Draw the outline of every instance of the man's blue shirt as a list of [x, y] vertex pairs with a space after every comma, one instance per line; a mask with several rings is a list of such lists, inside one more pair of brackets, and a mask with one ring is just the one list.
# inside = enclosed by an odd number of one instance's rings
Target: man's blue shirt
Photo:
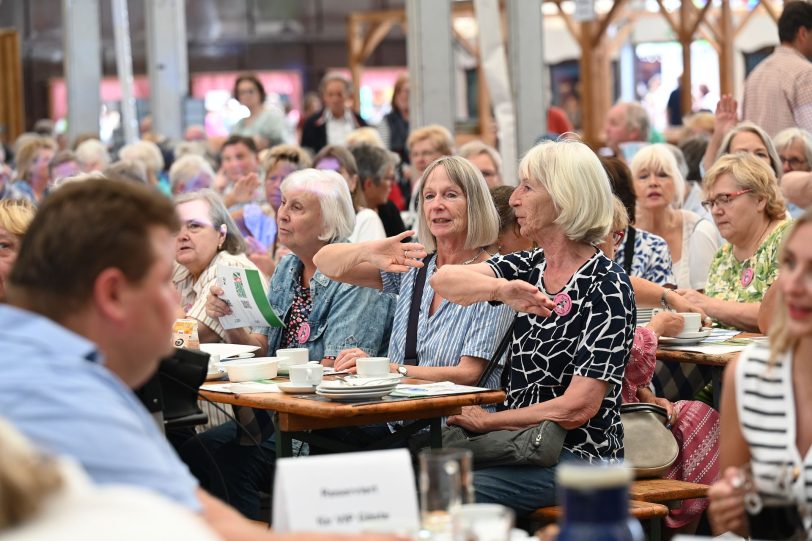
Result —
[[161, 494], [198, 512], [201, 506], [195, 494], [197, 483], [158, 429], [153, 419], [128, 387], [104, 365], [104, 360], [94, 343], [42, 316], [6, 305], [0, 307], [0, 413], [47, 453], [69, 456], [78, 460], [97, 483], [135, 485]]

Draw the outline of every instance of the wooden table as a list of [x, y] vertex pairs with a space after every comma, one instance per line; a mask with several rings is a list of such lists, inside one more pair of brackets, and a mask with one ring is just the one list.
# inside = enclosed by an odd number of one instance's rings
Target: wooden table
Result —
[[[681, 363], [688, 363], [709, 366], [711, 367], [713, 394], [713, 405], [715, 409], [719, 410], [721, 390], [721, 376], [723, 371], [727, 364], [738, 357], [739, 352], [734, 352], [722, 354], [710, 354], [664, 348], [658, 348], [656, 354], [657, 360]], [[752, 333], [740, 333], [733, 338], [759, 338], [764, 336]]]
[[[463, 406], [494, 404], [504, 402], [505, 394], [501, 390], [385, 402], [356, 404], [304, 399], [299, 395], [280, 393], [244, 394], [243, 395], [200, 390], [201, 396], [213, 402], [275, 411], [274, 417], [277, 457], [292, 457], [292, 440], [296, 439], [325, 446], [337, 451], [360, 450], [345, 441], [327, 440], [321, 435], [309, 431], [322, 429], [352, 427], [406, 420], [415, 421], [394, 434], [391, 439], [381, 440], [366, 449], [383, 448], [388, 444], [404, 439], [426, 426], [430, 428], [431, 447], [442, 447], [441, 418], [460, 413]], [[406, 380], [410, 383], [421, 383], [421, 380]]]

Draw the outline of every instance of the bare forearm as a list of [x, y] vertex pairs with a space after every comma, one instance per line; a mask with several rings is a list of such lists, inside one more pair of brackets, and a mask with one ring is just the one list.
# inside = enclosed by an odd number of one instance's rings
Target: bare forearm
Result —
[[495, 278], [487, 265], [481, 264], [473, 267], [483, 267], [492, 274], [489, 276], [480, 272], [476, 268], [459, 265], [447, 265], [439, 269], [433, 276], [430, 281], [431, 286], [437, 294], [455, 303], [466, 306], [477, 302], [497, 300], [497, 292], [500, 285], [507, 281]]
[[432, 381], [449, 381], [461, 385], [472, 385], [476, 384], [485, 366], [480, 365], [478, 370], [473, 367], [467, 367], [460, 365], [445, 367], [417, 366], [408, 366], [408, 377]]
[[494, 413], [488, 417], [488, 430], [514, 430], [521, 429], [536, 425], [545, 420], [549, 420], [555, 422], [568, 430], [581, 426], [589, 420], [594, 414], [591, 407], [578, 401], [571, 400], [566, 395], [531, 406], [512, 410], [506, 410]]
[[351, 284], [380, 289], [383, 287], [379, 269], [368, 263], [366, 256], [369, 250], [365, 248], [366, 243], [333, 243], [325, 246], [319, 250], [313, 259], [316, 266], [326, 276], [334, 280]]
[[800, 207], [806, 207], [812, 204], [812, 173], [804, 172], [792, 172], [783, 176], [781, 180], [781, 189], [786, 199], [792, 203]]
[[718, 299], [712, 299], [706, 311], [712, 317], [725, 324], [747, 332], [758, 332], [758, 319], [761, 303], [742, 303], [725, 301]]
[[715, 130], [708, 143], [703, 159], [703, 163], [705, 171], [708, 171], [713, 165], [715, 163], [717, 154], [720, 148], [725, 134], [718, 131], [720, 130]]

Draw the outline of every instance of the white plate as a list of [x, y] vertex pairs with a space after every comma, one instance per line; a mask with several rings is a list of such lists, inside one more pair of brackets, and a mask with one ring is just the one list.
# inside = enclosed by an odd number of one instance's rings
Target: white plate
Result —
[[216, 343], [200, 344], [200, 350], [206, 353], [217, 355], [219, 355], [221, 360], [226, 358], [235, 357], [244, 354], [253, 352], [259, 349], [259, 346], [251, 345], [217, 343]]
[[288, 382], [286, 383], [281, 383], [277, 384], [280, 390], [286, 393], [297, 394], [305, 394], [314, 393], [316, 390], [315, 386], [309, 385], [296, 385], [292, 383]]
[[394, 381], [390, 383], [362, 385], [350, 385], [340, 381], [328, 381], [319, 385], [319, 389], [328, 392], [355, 392], [374, 391], [388, 389], [392, 389], [397, 386], [398, 382]]
[[345, 402], [351, 402], [370, 399], [380, 398], [389, 394], [393, 391], [392, 390], [374, 391], [368, 391], [356, 393], [340, 393], [336, 394], [330, 393], [325, 393], [317, 389], [316, 394], [334, 401]]
[[702, 331], [694, 333], [690, 333], [690, 336], [666, 337], [660, 337], [659, 343], [665, 346], [669, 346], [694, 345], [699, 343], [711, 335], [712, 331], [713, 330], [709, 329], [706, 331]]

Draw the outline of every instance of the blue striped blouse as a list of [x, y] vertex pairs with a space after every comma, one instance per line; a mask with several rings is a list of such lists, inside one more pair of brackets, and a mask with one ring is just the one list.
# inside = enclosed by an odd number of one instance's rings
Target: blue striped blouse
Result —
[[[417, 349], [420, 366], [455, 366], [463, 355], [489, 360], [515, 315], [511, 308], [504, 305], [494, 306], [484, 301], [464, 308], [445, 299], [435, 313], [428, 317], [434, 294], [428, 280], [436, 269], [435, 257], [429, 263], [418, 320]], [[412, 269], [406, 274], [381, 272], [385, 293], [399, 293], [395, 311], [392, 335], [389, 350], [389, 357], [392, 363], [402, 364], [404, 359], [405, 341], [410, 307], [417, 269]], [[485, 386], [493, 389], [499, 386], [501, 370], [496, 369]]]

